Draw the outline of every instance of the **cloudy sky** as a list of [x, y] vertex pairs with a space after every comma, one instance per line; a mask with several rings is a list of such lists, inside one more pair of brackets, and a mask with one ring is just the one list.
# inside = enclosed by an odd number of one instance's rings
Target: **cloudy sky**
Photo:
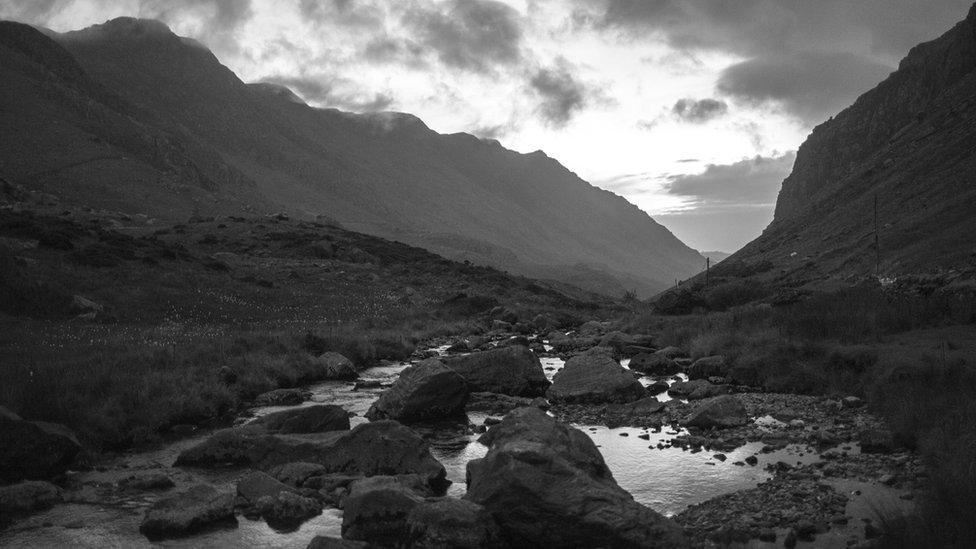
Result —
[[66, 32], [122, 15], [162, 19], [176, 32], [203, 42], [245, 81], [271, 81], [289, 86], [311, 104], [361, 112], [391, 110], [415, 113], [435, 130], [448, 133], [462, 131], [500, 140], [506, 147], [526, 152], [542, 149], [588, 181], [627, 197], [696, 249], [732, 251], [759, 234], [770, 220], [779, 185], [791, 168], [796, 149], [810, 130], [887, 76], [913, 44], [936, 37], [963, 18], [972, 0], [202, 0], [0, 0], [0, 16]]

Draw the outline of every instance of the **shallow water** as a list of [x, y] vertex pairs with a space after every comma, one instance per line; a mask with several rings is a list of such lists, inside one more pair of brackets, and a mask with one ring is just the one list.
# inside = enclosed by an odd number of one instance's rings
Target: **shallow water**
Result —
[[[682, 433], [667, 430], [658, 433], [627, 427], [610, 429], [604, 426], [576, 425], [595, 441], [619, 485], [631, 493], [637, 501], [666, 515], [673, 515], [688, 506], [725, 493], [753, 487], [771, 476], [764, 469], [764, 464], [784, 461], [791, 464], [815, 462], [818, 455], [808, 449], [793, 446], [770, 454], [759, 453], [762, 443], [751, 443], [729, 453], [725, 462], [715, 459], [710, 452], [693, 453], [676, 448], [657, 449], [656, 445]], [[262, 521], [251, 521], [240, 516], [238, 528], [217, 530], [187, 539], [151, 544], [137, 532], [144, 510], [158, 495], [111, 505], [67, 504], [35, 516], [0, 534], [0, 546], [20, 546], [143, 547], [152, 545], [170, 547], [304, 547], [314, 535], [340, 535], [341, 511], [329, 508], [291, 533], [277, 533]], [[430, 443], [432, 453], [445, 467], [448, 479], [453, 482], [447, 493], [456, 498], [465, 494], [465, 473], [467, 461], [485, 456], [487, 449], [476, 441], [478, 436], [467, 424], [441, 423], [414, 427]], [[355, 390], [352, 382], [327, 382], [310, 387], [313, 397], [303, 407], [321, 403], [338, 404], [354, 414], [349, 420], [354, 426], [366, 421], [363, 416], [373, 401], [409, 365], [396, 364], [369, 369], [361, 374], [361, 379], [380, 381], [383, 387]], [[169, 468], [180, 451], [199, 442], [203, 436], [169, 445], [154, 451], [125, 456], [129, 470], [161, 465]], [[179, 491], [201, 480], [232, 491], [241, 471], [219, 472], [193, 470], [188, 472], [174, 471]], [[549, 379], [564, 365], [561, 358], [545, 357], [542, 361]], [[266, 407], [252, 410], [252, 415], [241, 422], [286, 408]], [[760, 463], [755, 466], [732, 464], [756, 453]], [[468, 414], [469, 424], [480, 425], [487, 416], [483, 414]], [[654, 378], [642, 377], [641, 382], [647, 386]], [[658, 399], [669, 400], [665, 392]], [[649, 440], [639, 438], [643, 433]]]

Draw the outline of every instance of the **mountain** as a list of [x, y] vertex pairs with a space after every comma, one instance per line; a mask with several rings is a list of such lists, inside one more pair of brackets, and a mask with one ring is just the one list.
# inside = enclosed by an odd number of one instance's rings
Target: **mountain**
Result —
[[59, 34], [9, 22], [0, 25], [0, 74], [4, 109], [0, 113], [0, 177], [80, 204], [177, 220], [196, 214], [282, 211], [303, 219], [324, 218], [351, 229], [423, 247], [450, 258], [488, 264], [538, 278], [555, 278], [612, 294], [634, 289], [645, 295], [701, 270], [700, 256], [624, 198], [589, 184], [540, 151], [524, 155], [467, 134], [439, 135], [414, 116], [400, 113], [354, 114], [310, 107], [288, 89], [270, 84], [245, 84], [199, 43], [176, 35], [160, 22], [122, 18], [78, 31]]
[[914, 47], [892, 75], [833, 118], [815, 128], [798, 151], [793, 172], [784, 180], [772, 222], [762, 235], [722, 263], [716, 273], [760, 273], [779, 284], [796, 287], [844, 277], [874, 275], [889, 276], [954, 270], [972, 270], [976, 265], [976, 5], [964, 20], [935, 40]]
[[717, 251], [703, 251], [699, 253], [705, 258], [710, 259], [712, 265], [716, 264], [722, 261], [730, 256], [731, 254], [727, 252]]

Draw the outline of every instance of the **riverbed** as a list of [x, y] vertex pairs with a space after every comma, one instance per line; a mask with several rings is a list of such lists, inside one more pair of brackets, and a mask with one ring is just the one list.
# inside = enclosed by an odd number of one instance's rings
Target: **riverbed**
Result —
[[[81, 487], [72, 497], [73, 501], [27, 519], [0, 534], [0, 546], [189, 547], [304, 547], [314, 535], [340, 536], [341, 511], [330, 507], [292, 532], [276, 532], [264, 522], [239, 517], [238, 528], [216, 530], [189, 538], [151, 544], [137, 531], [144, 511], [154, 500], [202, 481], [232, 491], [242, 471], [216, 471], [170, 468], [179, 453], [206, 438], [203, 435], [120, 457], [103, 470], [74, 474], [74, 482]], [[631, 427], [610, 428], [599, 425], [575, 425], [592, 438], [620, 486], [632, 494], [635, 500], [669, 517], [692, 505], [726, 493], [751, 488], [772, 476], [764, 467], [769, 463], [809, 464], [818, 460], [818, 453], [805, 446], [791, 445], [775, 452], [761, 453], [762, 442], [751, 442], [727, 454], [723, 461], [706, 452], [695, 453], [666, 445], [667, 440], [686, 432], [665, 427], [657, 432]], [[447, 493], [455, 498], [465, 494], [465, 471], [468, 461], [482, 457], [488, 450], [478, 442], [475, 427], [484, 423], [487, 414], [470, 413], [467, 424], [449, 423], [414, 426], [430, 444], [432, 453], [444, 466], [451, 484]], [[338, 404], [354, 415], [350, 419], [353, 426], [366, 421], [363, 415], [375, 399], [409, 364], [398, 362], [362, 371], [361, 380], [380, 383], [378, 387], [358, 388], [351, 382], [326, 382], [309, 387], [313, 397], [303, 405]], [[144, 471], [162, 472], [172, 477], [178, 486], [169, 492], [122, 495], [112, 488], [121, 478]], [[564, 364], [560, 357], [546, 356], [541, 360], [550, 379]], [[281, 407], [254, 408], [238, 422], [245, 423], [255, 417], [285, 409]], [[746, 457], [755, 455], [759, 462], [754, 465], [741, 465]], [[641, 377], [646, 386], [656, 379]], [[683, 376], [672, 376], [663, 380], [687, 379]], [[665, 392], [658, 399], [670, 399]]]

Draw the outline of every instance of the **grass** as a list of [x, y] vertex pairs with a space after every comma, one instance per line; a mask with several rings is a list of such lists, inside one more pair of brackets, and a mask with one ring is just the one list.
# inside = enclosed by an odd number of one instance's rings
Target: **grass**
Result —
[[[754, 294], [748, 287], [722, 289], [722, 300], [689, 290], [682, 295], [669, 297], [663, 305], [674, 311], [693, 303], [696, 313], [677, 316], [659, 316], [660, 308], [643, 308], [624, 322], [627, 330], [660, 334], [659, 345], [676, 345], [689, 351], [693, 358], [722, 353], [731, 365], [730, 375], [735, 381], [773, 391], [865, 396], [874, 412], [884, 418], [900, 442], [920, 452], [929, 474], [925, 492], [918, 500], [918, 514], [884, 516], [882, 547], [976, 547], [976, 397], [976, 298], [971, 294], [905, 290], [889, 291], [875, 285], [864, 285], [776, 306], [755, 303], [733, 306], [728, 303], [748, 302]], [[722, 304], [710, 311], [707, 304]]]
[[[0, 403], [26, 418], [67, 424], [92, 450], [117, 450], [153, 441], [175, 425], [223, 423], [257, 394], [275, 388], [301, 386], [321, 378], [324, 371], [315, 357], [325, 350], [342, 352], [360, 368], [409, 357], [419, 343], [435, 337], [482, 332], [490, 322], [489, 310], [501, 306], [524, 321], [542, 313], [570, 321], [600, 309], [608, 302], [582, 295], [569, 295], [540, 283], [489, 268], [453, 262], [420, 249], [318, 223], [264, 218], [197, 219], [176, 227], [134, 226], [121, 233], [103, 219], [85, 214], [47, 214], [4, 210], [0, 216]], [[75, 318], [80, 312], [71, 308], [72, 296], [83, 296], [105, 307], [92, 321]]]

